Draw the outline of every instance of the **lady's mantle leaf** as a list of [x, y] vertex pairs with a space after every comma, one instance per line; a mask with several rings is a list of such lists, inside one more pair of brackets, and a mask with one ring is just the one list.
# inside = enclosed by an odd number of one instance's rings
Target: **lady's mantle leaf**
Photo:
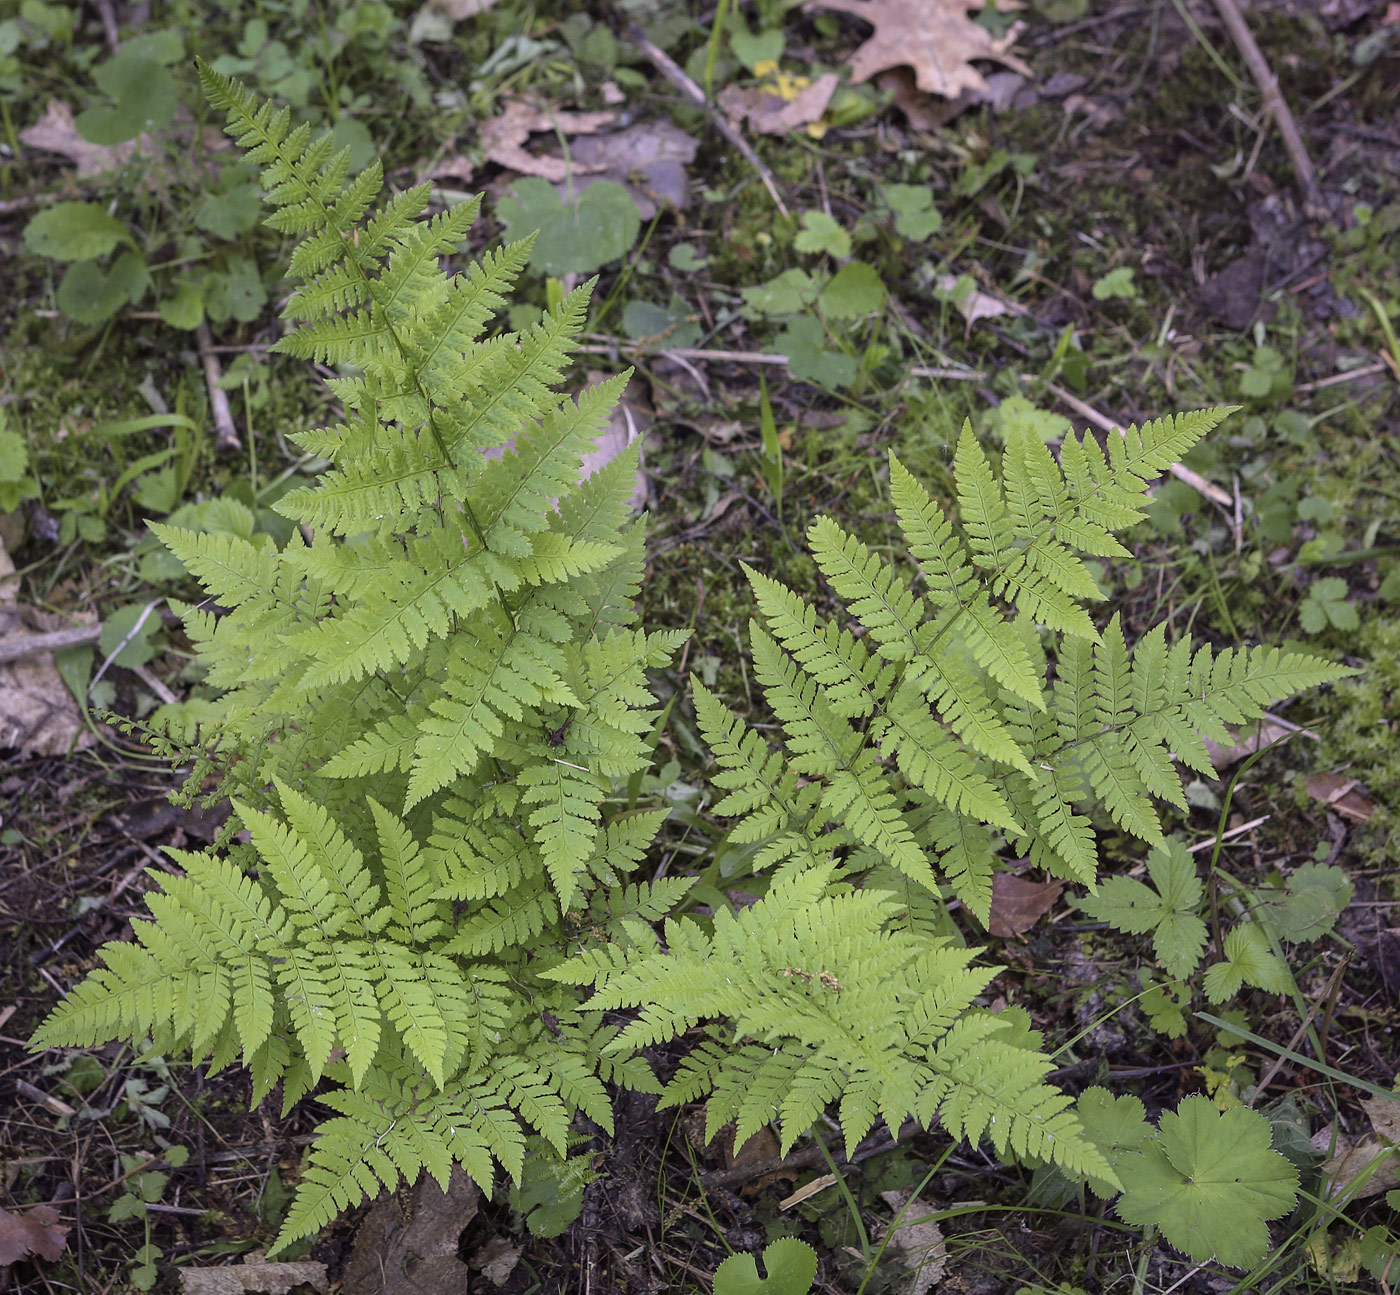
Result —
[[1157, 1140], [1121, 1158], [1116, 1167], [1126, 1188], [1116, 1207], [1120, 1218], [1133, 1225], [1158, 1227], [1166, 1239], [1195, 1262], [1206, 1262], [1213, 1257], [1231, 1266], [1248, 1266], [1262, 1259], [1270, 1244], [1265, 1221], [1286, 1215], [1297, 1199], [1298, 1171], [1281, 1155], [1270, 1149], [1270, 1125], [1261, 1114], [1241, 1107], [1220, 1113], [1206, 1097], [1185, 1098], [1176, 1112], [1163, 1114]]
[[[1123, 1162], [1130, 1153], [1139, 1152], [1154, 1139], [1154, 1131], [1145, 1118], [1145, 1108], [1138, 1098], [1126, 1094], [1115, 1099], [1106, 1089], [1094, 1087], [1085, 1091], [1078, 1099], [1077, 1110], [1086, 1135], [1125, 1182]], [[1117, 1188], [1100, 1180], [1090, 1179], [1089, 1186], [1099, 1195], [1106, 1198], [1116, 1194]]]

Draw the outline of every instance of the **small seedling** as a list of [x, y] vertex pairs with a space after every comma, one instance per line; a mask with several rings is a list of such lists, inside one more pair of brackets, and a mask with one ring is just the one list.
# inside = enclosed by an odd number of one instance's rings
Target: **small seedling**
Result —
[[762, 1253], [766, 1276], [759, 1276], [753, 1254], [733, 1254], [723, 1261], [715, 1274], [714, 1295], [807, 1295], [815, 1279], [817, 1266], [816, 1252], [805, 1243], [794, 1238], [781, 1238], [770, 1243]]

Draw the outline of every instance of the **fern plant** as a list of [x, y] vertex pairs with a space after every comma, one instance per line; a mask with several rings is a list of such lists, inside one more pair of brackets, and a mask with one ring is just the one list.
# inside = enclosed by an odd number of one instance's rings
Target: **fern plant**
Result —
[[351, 179], [347, 155], [203, 65], [202, 87], [262, 175], [273, 228], [298, 239], [289, 270], [302, 284], [283, 311], [293, 325], [276, 349], [343, 369], [332, 383], [346, 420], [296, 438], [330, 465], [315, 484], [287, 495], [277, 507], [300, 526], [280, 552], [269, 540], [153, 527], [209, 594], [183, 618], [220, 699], [201, 729], [244, 831], [226, 850], [171, 851], [183, 875], [164, 875], [132, 942], [104, 946], [101, 964], [36, 1032], [35, 1047], [147, 1038], [158, 1052], [185, 1050], [215, 1070], [239, 1060], [251, 1070], [255, 1104], [280, 1083], [284, 1110], [311, 1092], [328, 1110], [277, 1245], [313, 1231], [366, 1194], [428, 1169], [444, 1182], [454, 1160], [488, 1188], [497, 1165], [519, 1182], [528, 1138], [563, 1158], [576, 1112], [612, 1127], [605, 1080], [655, 1090], [647, 1065], [602, 1056], [614, 1030], [574, 992], [538, 977], [574, 928], [650, 920], [673, 907], [687, 881], [629, 882], [665, 814], [625, 810], [613, 787], [648, 765], [656, 711], [644, 671], [667, 662], [685, 635], [636, 628], [645, 531], [628, 506], [638, 460], [633, 448], [579, 485], [581, 462], [627, 381], [625, 373], [570, 400], [555, 394], [586, 312], [589, 283], [524, 332], [484, 336], [530, 254], [529, 240], [512, 243], [452, 277], [439, 264], [466, 239], [480, 200], [422, 219], [431, 187], [414, 186], [371, 211], [383, 179], [377, 164]]
[[[486, 334], [531, 249], [513, 242], [451, 277], [440, 266], [467, 237], [478, 202], [422, 219], [430, 186], [415, 186], [371, 210], [383, 180], [378, 165], [350, 178], [347, 155], [203, 65], [203, 89], [261, 172], [274, 228], [297, 238], [282, 352], [336, 366], [345, 422], [297, 438], [329, 467], [277, 507], [300, 526], [280, 551], [268, 538], [154, 528], [209, 593], [184, 619], [219, 698], [198, 731], [243, 829], [221, 849], [170, 852], [182, 873], [161, 873], [133, 940], [104, 946], [101, 963], [37, 1031], [33, 1046], [88, 1046], [123, 1036], [218, 1067], [247, 1065], [256, 1104], [280, 1084], [283, 1110], [306, 1097], [326, 1109], [277, 1249], [382, 1187], [461, 1164], [485, 1189], [503, 1169], [524, 1201], [545, 1202], [538, 1156], [554, 1158], [555, 1201], [575, 1200], [588, 1172], [566, 1161], [576, 1114], [611, 1128], [608, 1082], [660, 1094], [668, 1105], [707, 1096], [711, 1131], [733, 1119], [739, 1138], [772, 1121], [787, 1146], [835, 1102], [850, 1144], [880, 1118], [896, 1129], [907, 1116], [1115, 1187], [1114, 1170], [1046, 1076], [1051, 1064], [1021, 1019], [976, 1006], [992, 975], [949, 933], [949, 898], [985, 920], [999, 840], [1058, 874], [1093, 884], [1097, 866], [1088, 803], [1148, 841], [1162, 838], [1151, 797], [1180, 802], [1171, 757], [1204, 767], [1200, 738], [1343, 670], [1271, 648], [1214, 654], [1151, 632], [1130, 655], [1116, 619], [1100, 634], [1083, 606], [1098, 593], [1078, 554], [1124, 555], [1111, 533], [1138, 520], [1146, 484], [1220, 418], [1219, 410], [1131, 430], [1123, 442], [1067, 439], [1058, 465], [1036, 437], [1013, 433], [998, 476], [969, 432], [957, 448], [958, 527], [892, 456], [892, 493], [923, 589], [826, 518], [812, 525], [811, 548], [848, 619], [831, 621], [755, 570], [754, 669], [785, 735], [777, 752], [697, 683], [695, 712], [720, 765], [721, 803], [770, 884], [747, 910], [674, 918], [692, 879], [631, 880], [666, 815], [634, 808], [613, 790], [647, 765], [658, 716], [644, 671], [666, 664], [685, 636], [637, 627], [645, 532], [628, 508], [635, 449], [579, 484], [580, 460], [622, 390], [625, 374], [570, 399], [555, 394], [587, 306], [588, 284], [523, 333]], [[664, 1088], [639, 1051], [704, 1024], [703, 1037]], [[621, 1029], [605, 1012], [638, 1009]]]
[[893, 1131], [910, 1115], [926, 1126], [936, 1117], [948, 1132], [1091, 1177], [1100, 1158], [1062, 1096], [1043, 1083], [1051, 1064], [1023, 1029], [972, 1005], [991, 977], [948, 939], [948, 900], [987, 922], [998, 846], [1005, 845], [1056, 875], [1094, 887], [1098, 870], [1092, 811], [1156, 847], [1165, 843], [1154, 798], [1186, 808], [1174, 762], [1212, 773], [1202, 736], [1228, 741], [1225, 726], [1259, 716], [1273, 700], [1350, 673], [1320, 659], [1264, 647], [1216, 652], [1154, 628], [1129, 651], [1117, 616], [1100, 632], [1084, 606], [1102, 597], [1081, 555], [1130, 556], [1112, 534], [1141, 520], [1147, 485], [1230, 411], [1217, 409], [1146, 424], [1106, 443], [1066, 436], [1058, 464], [1033, 428], [1010, 426], [999, 475], [967, 426], [955, 451], [957, 525], [891, 453], [891, 491], [913, 572], [880, 557], [828, 517], [813, 522], [807, 541], [840, 613], [830, 620], [781, 583], [746, 567], [760, 615], [749, 627], [754, 673], [783, 732], [778, 751], [695, 680], [696, 716], [719, 764], [717, 813], [738, 819], [729, 839], [756, 847], [754, 870], [774, 873], [767, 896], [739, 915], [720, 914], [709, 934], [692, 921], [667, 923], [664, 947], [647, 931], [629, 926], [626, 941], [584, 951], [549, 976], [597, 988], [591, 1007], [641, 1009], [638, 1019], [604, 1049], [621, 1057], [709, 1022], [708, 1035], [664, 1090], [665, 1104], [708, 1096], [710, 1131], [735, 1119], [737, 1143], [768, 1122], [781, 1129], [784, 1149], [837, 1098], [848, 1147], [882, 1117]]

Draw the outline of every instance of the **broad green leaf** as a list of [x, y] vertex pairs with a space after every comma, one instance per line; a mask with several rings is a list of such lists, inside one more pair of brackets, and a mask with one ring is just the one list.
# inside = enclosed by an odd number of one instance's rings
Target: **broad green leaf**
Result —
[[[1105, 1089], [1093, 1086], [1078, 1098], [1077, 1111], [1086, 1136], [1093, 1142], [1122, 1180], [1121, 1164], [1127, 1154], [1141, 1150], [1154, 1136], [1154, 1130], [1146, 1121], [1144, 1104], [1135, 1096], [1125, 1095], [1115, 1098]], [[1107, 1198], [1117, 1194], [1117, 1187], [1091, 1178], [1089, 1185], [1100, 1196]]]
[[1126, 1188], [1116, 1207], [1121, 1219], [1136, 1226], [1157, 1226], [1169, 1243], [1199, 1264], [1214, 1259], [1231, 1266], [1249, 1266], [1262, 1259], [1270, 1247], [1266, 1221], [1286, 1215], [1297, 1199], [1298, 1171], [1281, 1155], [1270, 1149], [1270, 1126], [1262, 1114], [1240, 1107], [1221, 1113], [1204, 1097], [1192, 1096], [1162, 1117], [1157, 1139], [1138, 1151], [1124, 1156], [1117, 1169]]
[[171, 74], [155, 59], [125, 47], [94, 70], [93, 77], [99, 88], [112, 99], [112, 104], [89, 107], [75, 118], [74, 125], [80, 135], [92, 143], [109, 146], [137, 138], [141, 134], [164, 129], [173, 119], [178, 103], [178, 93]]
[[1282, 893], [1265, 889], [1255, 893], [1259, 901], [1254, 910], [1256, 916], [1273, 930], [1277, 938], [1296, 943], [1318, 940], [1335, 928], [1337, 919], [1351, 901], [1354, 887], [1344, 871], [1333, 865], [1310, 863], [1304, 865], [1287, 878]]
[[794, 246], [799, 252], [808, 253], [826, 252], [838, 259], [848, 256], [851, 250], [851, 236], [832, 216], [820, 211], [807, 211], [802, 213], [802, 228], [795, 237]]
[[1095, 300], [1122, 299], [1134, 299], [1137, 295], [1137, 290], [1134, 284], [1134, 272], [1131, 267], [1121, 266], [1100, 277], [1092, 286], [1091, 292]]
[[854, 381], [858, 371], [857, 361], [841, 352], [824, 349], [825, 338], [820, 321], [810, 316], [800, 316], [791, 320], [775, 341], [775, 349], [789, 359], [789, 374], [798, 381], [808, 381], [830, 388], [844, 387]]
[[745, 303], [746, 310], [768, 316], [796, 315], [817, 298], [817, 287], [810, 275], [800, 268], [792, 268], [763, 283], [741, 289], [740, 294]]
[[162, 299], [158, 304], [157, 309], [163, 321], [175, 328], [187, 331], [197, 328], [204, 318], [203, 292], [198, 285], [187, 280], [179, 282], [173, 295]]
[[589, 273], [625, 255], [633, 246], [640, 228], [640, 217], [635, 203], [625, 187], [612, 181], [594, 181], [570, 203], [563, 202], [553, 185], [535, 176], [517, 180], [496, 210], [515, 238], [533, 232], [537, 234], [530, 261], [531, 267], [546, 274]]
[[18, 433], [4, 429], [3, 422], [0, 422], [0, 482], [16, 482], [23, 478], [28, 469], [28, 451], [23, 437]]
[[851, 319], [863, 317], [882, 309], [887, 295], [885, 287], [875, 269], [864, 262], [852, 261], [841, 268], [822, 292], [819, 300], [822, 311], [830, 319]]
[[99, 650], [106, 656], [116, 652], [114, 664], [125, 667], [144, 665], [154, 657], [156, 648], [152, 640], [162, 628], [160, 616], [155, 610], [142, 603], [133, 603], [120, 608], [105, 619], [98, 643]]
[[107, 213], [103, 207], [95, 203], [75, 202], [62, 202], [40, 211], [27, 224], [24, 231], [25, 245], [34, 253], [59, 261], [86, 261], [106, 254], [122, 243], [135, 246], [125, 226]]
[[80, 261], [70, 265], [59, 285], [56, 301], [64, 314], [80, 324], [96, 324], [108, 319], [128, 304], [135, 304], [144, 296], [149, 284], [149, 277], [144, 260], [137, 252], [127, 250], [119, 256], [107, 272], [93, 261]]
[[817, 1258], [815, 1251], [805, 1243], [795, 1238], [780, 1238], [767, 1246], [762, 1255], [767, 1276], [760, 1278], [753, 1254], [731, 1254], [720, 1266], [715, 1274], [714, 1295], [807, 1295], [816, 1276]]
[[934, 207], [934, 195], [929, 187], [903, 184], [891, 184], [880, 187], [887, 204], [895, 214], [897, 231], [905, 237], [920, 242], [925, 240], [941, 229], [943, 222], [942, 214]]

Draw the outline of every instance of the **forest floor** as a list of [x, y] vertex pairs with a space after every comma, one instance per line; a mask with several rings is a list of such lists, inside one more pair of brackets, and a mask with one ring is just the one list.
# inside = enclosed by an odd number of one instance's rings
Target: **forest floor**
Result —
[[[1244, 8], [1317, 174], [1310, 196], [1212, 0], [1038, 0], [982, 15], [984, 88], [956, 111], [899, 72], [850, 81], [872, 28], [837, 5], [723, 4], [707, 0], [498, 0], [470, 16], [376, 0], [25, 4], [0, 7], [0, 554], [0, 643], [70, 629], [73, 646], [0, 663], [0, 1209], [52, 1203], [67, 1231], [52, 1260], [0, 1256], [0, 1290], [175, 1290], [181, 1273], [266, 1248], [286, 1207], [312, 1117], [247, 1107], [248, 1081], [114, 1048], [28, 1054], [24, 1041], [106, 942], [128, 933], [164, 849], [211, 841], [221, 816], [168, 803], [181, 778], [92, 711], [141, 716], [199, 690], [188, 644], [164, 602], [194, 588], [143, 525], [220, 497], [240, 498], [275, 535], [274, 501], [309, 470], [283, 434], [326, 420], [330, 397], [306, 366], [272, 354], [283, 247], [256, 223], [246, 175], [223, 165], [189, 68], [198, 53], [384, 158], [393, 187], [430, 175], [447, 191], [488, 195], [472, 250], [517, 233], [547, 184], [575, 164], [616, 179], [635, 207], [546, 228], [555, 274], [531, 273], [516, 309], [543, 306], [556, 289], [599, 271], [582, 371], [637, 366], [620, 425], [646, 429], [644, 490], [652, 518], [643, 623], [696, 631], [660, 693], [677, 699], [649, 789], [672, 806], [679, 852], [703, 853], [723, 835], [699, 790], [706, 758], [687, 699], [690, 673], [757, 720], [744, 654], [751, 603], [741, 561], [821, 598], [802, 535], [825, 512], [878, 547], [893, 542], [885, 448], [938, 492], [964, 419], [993, 444], [1009, 409], [1040, 419], [1047, 440], [1225, 402], [1242, 408], [1157, 491], [1128, 563], [1103, 563], [1099, 582], [1129, 639], [1162, 620], [1209, 643], [1300, 643], [1363, 669], [1356, 682], [1295, 701], [1252, 764], [1248, 747], [1220, 754], [1220, 780], [1194, 779], [1176, 829], [1254, 887], [1271, 885], [1308, 860], [1343, 871], [1350, 901], [1292, 967], [1301, 997], [1248, 996], [1222, 1029], [1198, 1021], [1171, 1040], [1130, 1007], [1134, 967], [1064, 900], [1021, 915], [987, 942], [1002, 1000], [1022, 1004], [1061, 1055], [1060, 1082], [1125, 1084], [1155, 1113], [1198, 1091], [1226, 1106], [1260, 1083], [1307, 1140], [1331, 1129], [1310, 1165], [1372, 1131], [1355, 1092], [1297, 1061], [1305, 1025], [1328, 1068], [1389, 1088], [1400, 1068], [1400, 343], [1400, 6], [1386, 0], [1264, 0]], [[622, 1097], [615, 1140], [601, 1138], [581, 1217], [559, 1236], [533, 1237], [507, 1199], [409, 1194], [355, 1211], [302, 1251], [346, 1291], [708, 1292], [718, 1262], [786, 1230], [818, 1247], [820, 1292], [1389, 1291], [1361, 1262], [1357, 1237], [1386, 1213], [1373, 1193], [1248, 1277], [1141, 1243], [1092, 1200], [1037, 1202], [1030, 1175], [933, 1134], [871, 1135], [852, 1162], [811, 1138], [783, 1159], [769, 1134], [733, 1153], [703, 1139], [703, 1116]], [[892, 1209], [938, 1163], [919, 1200], [940, 1213], [944, 1259], [930, 1286], [880, 1242]], [[25, 232], [55, 200], [97, 203], [129, 232], [78, 259]], [[171, 85], [168, 113], [104, 70], [134, 40]], [[658, 69], [665, 51], [725, 107], [699, 108]], [[394, 1279], [392, 1258], [446, 1236], [438, 1267]], [[1102, 855], [1120, 871], [1140, 867], [1140, 846], [1108, 829]], [[877, 0], [892, 34], [930, 0]], [[133, 157], [117, 117], [145, 111], [152, 126]], [[746, 158], [715, 125], [721, 118], [754, 148]]]

